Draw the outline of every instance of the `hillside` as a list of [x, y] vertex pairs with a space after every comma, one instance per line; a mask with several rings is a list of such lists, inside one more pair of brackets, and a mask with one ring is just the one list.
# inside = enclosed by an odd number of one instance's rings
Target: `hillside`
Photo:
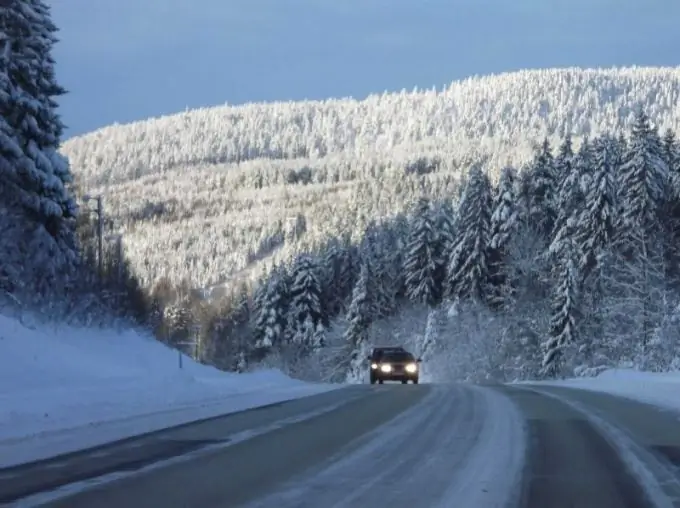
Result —
[[188, 278], [193, 286], [214, 286], [235, 276], [257, 276], [263, 263], [290, 258], [292, 254], [320, 243], [323, 237], [350, 233], [356, 238], [371, 219], [392, 216], [410, 206], [421, 193], [436, 198], [455, 193], [461, 173], [471, 162], [482, 162], [493, 176], [506, 164], [520, 166], [531, 154], [532, 145], [546, 136], [553, 141], [570, 132], [576, 138], [629, 128], [635, 108], [641, 105], [660, 130], [679, 126], [680, 114], [675, 107], [680, 95], [680, 68], [629, 68], [601, 70], [566, 69], [519, 72], [453, 82], [447, 89], [375, 95], [361, 101], [349, 99], [227, 106], [197, 110], [122, 126], [116, 125], [65, 142], [61, 151], [69, 157], [78, 182], [87, 192], [104, 194], [107, 209], [124, 233], [125, 248], [146, 283], [165, 275], [175, 282]]

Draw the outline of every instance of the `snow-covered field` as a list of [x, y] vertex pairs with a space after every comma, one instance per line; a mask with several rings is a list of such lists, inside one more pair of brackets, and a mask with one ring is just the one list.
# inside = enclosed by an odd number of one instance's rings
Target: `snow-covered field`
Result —
[[178, 352], [134, 330], [99, 330], [25, 325], [13, 318], [0, 315], [0, 468], [73, 451], [191, 421], [335, 389], [337, 385], [313, 384], [298, 381], [272, 370], [246, 374], [229, 374], [194, 362], [189, 358], [183, 357], [183, 368], [179, 369]]

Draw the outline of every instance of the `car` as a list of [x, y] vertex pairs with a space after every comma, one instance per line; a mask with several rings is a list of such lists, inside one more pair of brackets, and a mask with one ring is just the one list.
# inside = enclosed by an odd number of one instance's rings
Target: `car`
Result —
[[382, 384], [386, 381], [401, 381], [404, 385], [410, 381], [414, 384], [418, 385], [421, 359], [415, 358], [413, 354], [409, 352], [402, 347], [374, 347], [371, 353], [368, 357], [370, 364], [370, 383], [373, 384], [377, 383]]

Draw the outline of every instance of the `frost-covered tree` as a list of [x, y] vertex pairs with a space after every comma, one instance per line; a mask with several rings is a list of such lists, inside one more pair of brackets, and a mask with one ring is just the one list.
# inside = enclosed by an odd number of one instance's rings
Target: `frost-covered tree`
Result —
[[544, 345], [545, 351], [543, 362], [544, 374], [553, 377], [560, 373], [565, 348], [576, 341], [577, 326], [579, 310], [579, 280], [577, 250], [575, 245], [571, 238], [565, 237], [557, 250], [560, 252], [560, 274], [553, 298], [553, 311], [550, 326], [550, 336]]
[[450, 258], [448, 266], [447, 295], [452, 300], [469, 298], [481, 302], [485, 302], [488, 296], [487, 286], [488, 280], [488, 250], [490, 222], [492, 202], [491, 185], [487, 175], [478, 167], [473, 167], [470, 171], [469, 178], [462, 197], [459, 209], [459, 216], [456, 231], [456, 240]]
[[56, 83], [52, 53], [57, 29], [51, 20], [49, 8], [42, 0], [14, 0], [5, 7], [0, 7], [0, 22], [6, 37], [5, 52], [10, 80], [18, 85], [11, 99], [11, 107], [3, 111], [3, 115], [13, 130], [25, 157], [17, 169], [20, 179], [20, 186], [25, 192], [23, 203], [43, 224], [51, 236], [58, 236], [62, 219], [75, 217], [76, 206], [67, 188], [72, 179], [67, 159], [58, 152], [63, 125], [57, 111], [56, 98], [66, 92]]
[[563, 180], [570, 175], [573, 169], [574, 155], [572, 141], [572, 137], [569, 132], [564, 138], [562, 143], [559, 148], [558, 154], [555, 158], [554, 164], [555, 170], [555, 175], [557, 188], [561, 187]]
[[322, 315], [321, 287], [317, 261], [309, 255], [300, 255], [295, 261], [291, 270], [291, 282], [289, 292], [290, 304], [288, 310], [288, 330], [292, 341], [303, 328], [305, 322], [309, 317], [313, 326], [312, 330], [320, 323], [327, 324], [327, 316]]
[[441, 294], [442, 280], [436, 280], [438, 264], [437, 253], [437, 243], [438, 239], [430, 203], [427, 199], [421, 198], [413, 215], [410, 234], [407, 242], [403, 268], [405, 273], [405, 280], [407, 295], [411, 301], [434, 306], [441, 300]]
[[577, 154], [573, 156], [569, 164], [570, 172], [565, 174], [558, 187], [555, 199], [556, 203], [556, 218], [553, 233], [553, 241], [558, 237], [564, 235], [560, 230], [565, 227], [566, 222], [570, 219], [575, 218], [582, 212], [585, 201], [585, 195], [587, 191], [592, 170], [593, 159], [592, 158], [592, 146], [588, 138], [585, 138]]
[[[656, 132], [650, 125], [649, 118], [640, 110], [636, 115], [630, 142], [620, 174], [620, 223], [618, 228], [621, 235], [620, 240], [622, 247], [626, 250], [644, 255], [658, 230], [659, 222], [659, 213], [664, 199], [668, 177], [668, 167], [664, 160], [661, 142]], [[636, 239], [640, 239], [643, 245], [637, 244]]]
[[436, 267], [434, 279], [441, 285], [442, 294], [446, 278], [446, 271], [451, 251], [452, 251], [455, 239], [455, 229], [456, 213], [449, 198], [437, 203], [433, 210], [435, 225], [435, 231], [437, 236], [435, 247], [435, 261]]
[[[0, 109], [3, 113], [0, 117], [0, 180], [2, 184], [0, 188], [0, 236], [3, 240], [0, 244], [0, 288], [12, 293], [17, 285], [21, 285], [21, 274], [24, 255], [16, 239], [21, 237], [23, 228], [17, 213], [20, 203], [17, 198], [21, 191], [17, 169], [23, 158], [23, 154], [12, 129], [5, 119], [4, 114], [11, 106], [12, 97], [17, 93], [7, 74], [7, 51], [2, 49], [8, 44], [6, 39], [0, 39]], [[5, 36], [0, 29], [0, 37]]]
[[536, 228], [538, 232], [548, 239], [553, 230], [557, 214], [557, 204], [558, 182], [555, 172], [554, 161], [549, 142], [546, 138], [541, 147], [537, 149], [533, 160], [528, 169], [527, 181], [528, 185], [527, 193], [528, 205], [528, 222]]
[[488, 253], [489, 259], [488, 266], [490, 274], [489, 279], [495, 290], [495, 304], [502, 304], [502, 295], [507, 295], [506, 291], [498, 290], [507, 283], [507, 272], [504, 266], [507, 255], [507, 249], [514, 236], [517, 232], [520, 225], [518, 183], [515, 168], [507, 167], [502, 170], [494, 200], [492, 214], [490, 220], [489, 245]]
[[615, 189], [616, 170], [613, 149], [613, 141], [605, 138], [594, 141], [593, 166], [593, 175], [590, 181], [585, 198], [585, 205], [578, 219], [575, 238], [577, 244], [583, 256], [579, 263], [579, 270], [586, 274], [590, 273], [594, 269], [602, 255], [610, 250], [614, 236], [617, 216]]
[[370, 267], [365, 263], [361, 265], [360, 272], [352, 294], [352, 300], [348, 310], [347, 317], [348, 325], [345, 332], [344, 337], [347, 347], [350, 352], [350, 364], [349, 368], [350, 374], [356, 377], [360, 374], [364, 361], [369, 329], [372, 319], [371, 299], [369, 282], [370, 278]]
[[257, 299], [257, 311], [254, 332], [257, 348], [269, 348], [281, 345], [284, 340], [288, 314], [289, 298], [288, 277], [284, 267], [273, 269], [269, 278], [261, 285], [262, 291]]

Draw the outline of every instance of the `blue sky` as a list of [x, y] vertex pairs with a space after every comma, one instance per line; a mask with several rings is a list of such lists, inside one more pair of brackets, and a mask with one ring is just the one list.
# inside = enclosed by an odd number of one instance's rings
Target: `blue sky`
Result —
[[61, 29], [55, 55], [59, 80], [71, 92], [61, 100], [61, 114], [68, 127], [67, 138], [116, 122], [123, 123], [197, 107], [229, 103], [347, 96], [362, 97], [378, 91], [438, 87], [467, 76], [533, 68], [572, 66], [650, 65], [680, 65], [679, 0], [189, 0], [51, 0], [54, 21]]

